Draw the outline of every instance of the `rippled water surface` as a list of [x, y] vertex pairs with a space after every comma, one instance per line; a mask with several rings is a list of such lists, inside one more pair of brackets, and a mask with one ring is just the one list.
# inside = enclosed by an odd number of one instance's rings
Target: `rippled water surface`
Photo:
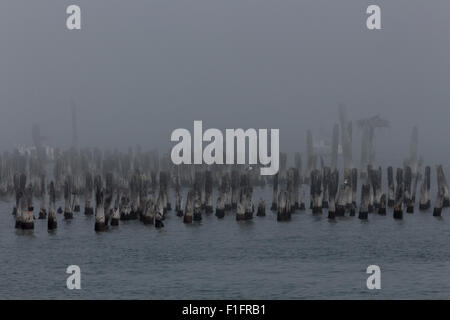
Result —
[[[450, 298], [450, 210], [444, 210], [442, 218], [434, 218], [430, 212], [405, 213], [402, 221], [394, 220], [390, 211], [387, 216], [369, 215], [369, 221], [361, 221], [354, 217], [339, 218], [332, 222], [327, 219], [327, 214], [313, 216], [309, 210], [293, 214], [290, 222], [277, 222], [275, 214], [268, 211], [267, 217], [256, 217], [251, 221], [237, 222], [231, 212], [221, 221], [213, 215], [204, 215], [201, 223], [186, 225], [173, 212], [169, 212], [165, 221], [165, 228], [158, 230], [135, 221], [126, 222], [103, 233], [94, 233], [94, 219], [78, 212], [72, 221], [66, 221], [58, 214], [58, 230], [48, 233], [46, 220], [36, 220], [34, 232], [15, 230], [11, 202], [0, 202], [0, 298], [121, 299], [329, 299], [416, 298]], [[367, 290], [366, 285], [366, 267], [375, 263], [381, 267], [382, 290]], [[66, 285], [66, 267], [73, 264], [81, 267], [81, 290], [67, 290]], [[271, 190], [255, 190], [257, 200], [262, 192], [269, 203]]]

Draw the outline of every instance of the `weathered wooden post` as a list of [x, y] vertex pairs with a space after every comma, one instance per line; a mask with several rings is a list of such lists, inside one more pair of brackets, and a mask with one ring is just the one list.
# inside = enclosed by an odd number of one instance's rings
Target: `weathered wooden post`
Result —
[[200, 194], [196, 193], [195, 199], [194, 202], [194, 209], [193, 220], [196, 221], [201, 221], [202, 219], [202, 207], [201, 198]]
[[45, 176], [43, 175], [41, 175], [40, 180], [40, 193], [39, 198], [40, 196], [40, 207], [38, 219], [46, 219], [47, 217], [46, 204], [46, 200], [45, 193], [46, 195], [45, 188]]
[[441, 216], [442, 208], [444, 205], [445, 201], [446, 187], [446, 183], [444, 174], [441, 164], [436, 167], [437, 178], [437, 182], [438, 186], [437, 190], [436, 201], [433, 212], [433, 216]]
[[[164, 215], [167, 211], [171, 211], [172, 210], [171, 199], [171, 195], [170, 193], [171, 187], [170, 183], [171, 179], [170, 175], [170, 171], [166, 171], [165, 173], [165, 177], [164, 192]], [[212, 209], [212, 204], [211, 207]]]
[[134, 220], [138, 219], [140, 212], [140, 193], [141, 183], [140, 178], [138, 173], [136, 171], [136, 173], [132, 175], [130, 183], [131, 206], [131, 210], [129, 216], [129, 220]]
[[55, 203], [56, 199], [54, 183], [55, 182], [51, 181], [49, 189], [49, 203], [48, 222], [48, 230], [53, 230], [57, 228], [56, 207]]
[[73, 196], [72, 211], [75, 212], [80, 212], [80, 201], [79, 190], [78, 177], [74, 175], [74, 179], [72, 181], [72, 187], [71, 189]]
[[337, 201], [336, 209], [336, 213], [335, 215], [340, 217], [345, 216], [346, 196], [346, 187], [345, 182], [339, 186]]
[[443, 203], [444, 195], [444, 191], [442, 187], [443, 186], [439, 186], [437, 191], [436, 200], [433, 212], [433, 216], [438, 217], [442, 216], [441, 215]]
[[352, 199], [352, 184], [351, 186], [352, 180], [352, 169], [348, 168], [344, 170], [344, 202], [345, 210], [349, 212], [351, 217], [355, 215], [355, 211], [353, 210]]
[[[105, 219], [105, 223], [106, 227], [109, 223], [110, 218], [111, 220], [111, 206], [114, 190], [114, 178], [112, 172], [108, 172], [106, 175], [105, 191], [104, 196], [104, 207]], [[137, 214], [139, 217], [141, 213], [140, 208], [139, 200], [138, 199], [137, 206]], [[142, 185], [140, 179], [139, 182], [139, 189], [140, 189]], [[139, 176], [138, 179], [140, 178]]]
[[410, 166], [406, 166], [405, 168], [404, 175], [404, 188], [405, 186], [404, 195], [404, 204], [405, 202], [407, 208], [406, 212], [409, 213], [413, 213], [414, 211], [414, 206], [412, 200], [411, 193], [412, 175], [412, 171]]
[[[366, 220], [368, 219], [369, 207], [368, 209], [369, 204], [370, 186], [367, 184], [363, 184], [361, 190], [361, 200], [358, 218], [362, 220]], [[366, 174], [370, 175], [370, 171]]]
[[274, 211], [278, 210], [277, 209], [278, 191], [278, 173], [273, 176], [273, 184], [272, 201], [271, 210]]
[[382, 215], [386, 215], [386, 195], [383, 193], [380, 198], [380, 205], [378, 210], [378, 214]]
[[244, 204], [240, 201], [238, 201], [236, 211], [236, 220], [238, 221], [245, 220], [245, 209]]
[[164, 198], [164, 192], [163, 194], [160, 190], [160, 195], [158, 198], [155, 209], [156, 210], [155, 215], [155, 223], [154, 221], [155, 228], [160, 228], [164, 227], [164, 225], [162, 221], [164, 220], [164, 209], [167, 204], [167, 202]]
[[305, 206], [306, 198], [306, 193], [304, 188], [300, 187], [300, 203], [299, 210], [301, 211], [305, 211], [306, 209], [306, 204]]
[[194, 207], [195, 196], [195, 192], [193, 190], [189, 190], [188, 195], [187, 193], [186, 203], [183, 221], [185, 223], [192, 223], [193, 219]]
[[321, 214], [322, 212], [322, 179], [320, 171], [321, 170], [315, 169], [311, 172], [311, 192], [313, 200], [313, 214]]
[[89, 172], [87, 172], [85, 178], [85, 190], [84, 196], [85, 194], [85, 199], [84, 214], [87, 215], [93, 215], [94, 211], [92, 205], [93, 182], [92, 174]]
[[292, 206], [292, 212], [295, 211], [295, 199], [294, 182], [294, 173], [293, 168], [291, 168], [287, 170], [286, 175], [286, 182], [287, 190], [289, 201], [290, 203], [294, 204], [294, 206]]
[[328, 218], [331, 219], [335, 219], [336, 211], [336, 196], [338, 188], [339, 182], [339, 173], [336, 168], [332, 170], [334, 171], [330, 174], [329, 185], [329, 199]]
[[220, 193], [217, 200], [216, 209], [215, 215], [220, 219], [224, 218], [225, 214], [225, 197], [224, 193]]
[[30, 203], [33, 195], [32, 194], [32, 189], [30, 186], [25, 189], [24, 195], [25, 196], [21, 198], [21, 205], [22, 219], [21, 228], [25, 230], [30, 230], [34, 229], [34, 220], [32, 203], [30, 207]]
[[329, 199], [330, 179], [331, 171], [330, 167], [324, 167], [323, 170], [323, 191], [322, 208], [329, 208]]
[[[393, 215], [394, 219], [402, 219], [403, 217], [403, 198], [404, 194], [403, 187], [403, 182], [397, 184], [395, 199], [394, 211]], [[402, 171], [401, 169], [398, 169], [397, 172], [398, 173]]]
[[375, 209], [379, 209], [380, 205], [380, 200], [382, 193], [382, 170], [380, 166], [377, 170], [372, 170], [372, 177], [371, 179], [373, 188], [374, 196], [374, 207]]
[[177, 181], [175, 187], [175, 207], [176, 215], [180, 217], [184, 216], [183, 215], [183, 212], [181, 202], [182, 202], [181, 189], [179, 178], [180, 177], [177, 177]]
[[430, 175], [431, 169], [428, 165], [425, 168], [424, 178], [421, 187], [420, 198], [419, 209], [422, 210], [427, 210], [429, 209], [431, 204], [430, 197]]
[[265, 203], [264, 199], [260, 198], [258, 205], [257, 216], [261, 217], [266, 215], [265, 210]]
[[71, 191], [72, 181], [71, 176], [67, 176], [64, 183], [64, 197], [65, 203], [64, 214], [64, 218], [67, 219], [73, 219], [72, 207], [71, 204]]
[[207, 170], [205, 173], [205, 213], [209, 214], [213, 212], [213, 183], [211, 171]]
[[17, 219], [17, 214], [19, 206], [20, 198], [21, 194], [20, 179], [20, 175], [17, 173], [16, 172], [13, 176], [13, 185], [15, 200], [12, 212], [12, 215], [16, 216]]
[[296, 177], [295, 175], [296, 181], [296, 186], [297, 190], [296, 199], [296, 209], [300, 209], [300, 202], [299, 198], [301, 186], [303, 182], [302, 179], [302, 159], [300, 153], [296, 152], [295, 155], [295, 163]]
[[438, 175], [438, 183], [442, 186], [442, 190], [443, 194], [442, 193], [443, 198], [443, 202], [442, 207], [448, 207], [450, 206], [449, 193], [448, 185], [446, 179], [443, 169], [442, 165], [438, 165], [437, 167]]
[[101, 176], [97, 175], [94, 182], [95, 186], [96, 209], [95, 216], [95, 231], [98, 232], [105, 231], [106, 227], [105, 221], [105, 217], [104, 196], [102, 183]]
[[[139, 184], [139, 198], [137, 214], [139, 219], [143, 222], [148, 199], [148, 183], [145, 174], [139, 174], [138, 178]], [[111, 180], [111, 184], [113, 184], [112, 182]]]
[[299, 196], [300, 176], [299, 171], [297, 168], [293, 168], [293, 189], [292, 193], [293, 199], [292, 203], [293, 205], [293, 211], [294, 211], [300, 208], [299, 200]]
[[233, 169], [231, 173], [231, 197], [232, 209], [237, 209], [237, 205], [239, 198], [239, 172], [235, 169]]
[[254, 208], [252, 196], [253, 196], [253, 193], [252, 188], [249, 183], [248, 186], [244, 189], [246, 194], [245, 201], [245, 219], [248, 220], [252, 219], [253, 217]]
[[28, 206], [26, 202], [25, 194], [26, 182], [26, 174], [14, 174], [14, 182], [16, 201], [16, 209], [15, 224], [15, 228], [22, 228], [22, 224], [24, 219], [24, 216], [28, 210]]
[[126, 195], [122, 195], [121, 199], [120, 210], [120, 219], [121, 221], [125, 221], [130, 219], [131, 208], [130, 203], [130, 199], [127, 193]]
[[229, 211], [232, 210], [232, 203], [231, 196], [232, 198], [231, 191], [231, 180], [229, 172], [225, 172], [223, 178], [222, 182], [223, 184], [223, 188], [225, 207], [225, 211]]
[[356, 168], [353, 168], [351, 172], [351, 178], [352, 196], [352, 205], [353, 203], [352, 209], [355, 210], [356, 210], [356, 206], [357, 192], [358, 173]]
[[16, 192], [16, 197], [18, 200], [18, 204], [16, 207], [15, 223], [15, 227], [16, 229], [20, 229], [22, 226], [23, 216], [21, 203], [22, 205], [22, 198], [24, 198], [24, 194], [23, 191], [20, 190]]
[[111, 220], [110, 225], [113, 226], [118, 226], [119, 224], [121, 208], [120, 207], [120, 201], [121, 197], [120, 192], [118, 189], [117, 192], [114, 207], [111, 216]]
[[286, 191], [282, 190], [279, 194], [278, 201], [277, 220], [278, 221], [287, 221], [291, 219], [291, 214], [288, 207], [288, 195]]
[[420, 177], [420, 174], [422, 165], [422, 161], [419, 161], [415, 173], [413, 170], [413, 184], [411, 198], [413, 207], [414, 207], [416, 200], [417, 188]]
[[367, 173], [368, 171], [367, 177], [367, 181], [369, 185], [370, 192], [369, 193], [369, 198], [368, 211], [369, 213], [373, 213], [374, 209], [374, 194], [375, 192], [374, 187], [374, 183], [373, 178], [374, 178], [372, 165], [368, 165], [367, 168], [368, 166]]
[[392, 208], [393, 206], [394, 208], [395, 200], [395, 187], [394, 182], [393, 167], [391, 166], [389, 166], [387, 170], [388, 186], [388, 207]]

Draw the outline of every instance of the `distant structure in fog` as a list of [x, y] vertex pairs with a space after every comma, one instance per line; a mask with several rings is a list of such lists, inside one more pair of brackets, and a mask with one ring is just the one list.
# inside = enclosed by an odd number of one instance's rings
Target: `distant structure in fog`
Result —
[[[321, 140], [313, 141], [313, 147], [315, 154], [316, 154], [323, 157], [327, 157], [332, 156], [333, 151], [333, 147], [332, 142], [331, 142], [327, 139], [319, 139]], [[337, 155], [342, 155], [343, 153], [342, 145], [338, 143], [337, 145], [336, 152]]]
[[[35, 154], [38, 154], [36, 146], [16, 145], [15, 144], [14, 148], [20, 155], [24, 155], [31, 156]], [[55, 150], [53, 147], [46, 145], [42, 145], [41, 148], [42, 155], [45, 156], [46, 161], [47, 160], [54, 160], [55, 158]]]
[[367, 165], [375, 166], [375, 156], [376, 152], [375, 137], [375, 128], [389, 128], [390, 124], [388, 120], [382, 118], [378, 115], [368, 118], [364, 118], [357, 121], [358, 126], [363, 132], [361, 143], [361, 171], [360, 173], [362, 177], [366, 177], [368, 173]]

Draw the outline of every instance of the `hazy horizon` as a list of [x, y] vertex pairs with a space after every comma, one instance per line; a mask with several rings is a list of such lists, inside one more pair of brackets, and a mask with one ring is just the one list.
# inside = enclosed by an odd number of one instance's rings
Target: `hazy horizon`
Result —
[[[37, 123], [50, 146], [69, 147], [72, 140], [70, 101], [75, 100], [78, 112], [78, 138], [80, 147], [91, 146], [122, 149], [139, 144], [145, 149], [167, 150], [171, 147], [170, 134], [176, 128], [193, 129], [193, 120], [202, 120], [205, 128], [280, 128], [280, 151], [306, 151], [306, 130], [311, 129], [315, 139], [329, 137], [338, 118], [337, 105], [344, 102], [352, 121], [378, 114], [390, 120], [392, 128], [376, 130], [377, 159], [387, 156], [407, 157], [412, 126], [419, 125], [419, 154], [427, 158], [448, 160], [450, 104], [449, 80], [450, 68], [450, 26], [448, 20], [450, 3], [444, 0], [422, 1], [336, 1], [250, 0], [208, 1], [204, 0], [144, 1], [38, 1], [7, 0], [0, 3], [0, 38], [3, 44], [0, 62], [0, 93], [2, 114], [0, 118], [0, 150], [10, 149], [16, 144], [32, 145], [31, 125]], [[68, 31], [65, 26], [65, 8], [70, 4], [80, 5], [82, 12], [82, 31]], [[366, 9], [369, 4], [378, 4], [382, 11], [382, 30], [370, 31], [365, 28]], [[360, 164], [361, 131], [353, 126], [354, 165]]]

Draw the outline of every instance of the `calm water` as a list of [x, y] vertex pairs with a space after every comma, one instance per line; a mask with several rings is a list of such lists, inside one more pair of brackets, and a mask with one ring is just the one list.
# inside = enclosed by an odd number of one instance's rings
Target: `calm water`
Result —
[[[428, 212], [404, 213], [404, 221], [395, 221], [390, 211], [387, 216], [370, 215], [366, 223], [354, 217], [339, 218], [334, 222], [329, 222], [326, 211], [320, 216], [313, 216], [310, 211], [295, 213], [290, 222], [277, 223], [275, 214], [268, 211], [266, 217], [254, 217], [253, 221], [237, 222], [231, 212], [221, 221], [213, 215], [204, 215], [201, 223], [186, 226], [174, 212], [169, 212], [163, 230], [145, 226], [137, 221], [126, 222], [103, 233], [94, 233], [94, 219], [78, 212], [72, 221], [66, 221], [58, 214], [58, 229], [53, 233], [48, 233], [46, 220], [36, 220], [34, 232], [15, 230], [11, 203], [0, 202], [0, 298], [7, 299], [39, 298], [82, 299], [324, 299], [421, 298], [450, 298], [450, 211], [443, 211], [443, 218], [435, 218]], [[381, 267], [382, 290], [366, 290], [366, 267], [375, 263]], [[82, 290], [67, 290], [65, 269], [72, 264], [80, 265]], [[271, 190], [255, 190], [256, 198], [262, 192], [269, 203]]]

